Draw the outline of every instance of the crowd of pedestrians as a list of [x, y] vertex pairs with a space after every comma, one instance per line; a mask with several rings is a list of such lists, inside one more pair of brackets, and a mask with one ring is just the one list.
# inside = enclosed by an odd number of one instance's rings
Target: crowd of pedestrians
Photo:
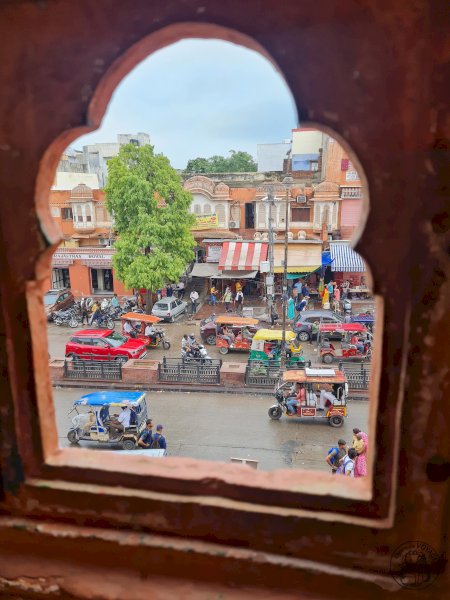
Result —
[[331, 468], [333, 474], [340, 474], [351, 477], [363, 477], [367, 475], [367, 463], [368, 441], [368, 435], [357, 428], [353, 428], [353, 438], [351, 447], [347, 447], [347, 442], [343, 439], [339, 439], [336, 447], [330, 448], [326, 457], [326, 461]]

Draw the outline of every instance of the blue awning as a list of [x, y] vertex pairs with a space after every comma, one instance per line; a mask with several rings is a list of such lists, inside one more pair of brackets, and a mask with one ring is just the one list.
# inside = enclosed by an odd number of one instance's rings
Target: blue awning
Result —
[[75, 405], [100, 406], [105, 406], [110, 405], [114, 406], [127, 405], [135, 406], [142, 400], [145, 398], [145, 392], [136, 391], [114, 390], [109, 391], [102, 391], [90, 393], [83, 396], [74, 402]]
[[331, 268], [333, 272], [365, 272], [365, 265], [361, 256], [351, 249], [348, 243], [339, 241], [340, 242], [330, 242], [330, 253], [332, 261]]

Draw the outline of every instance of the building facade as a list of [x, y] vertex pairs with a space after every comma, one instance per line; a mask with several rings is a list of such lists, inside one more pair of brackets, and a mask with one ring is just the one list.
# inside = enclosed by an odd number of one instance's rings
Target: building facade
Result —
[[76, 297], [96, 295], [107, 295], [115, 293], [119, 295], [129, 295], [130, 293], [114, 275], [112, 264], [112, 258], [114, 251], [112, 244], [114, 237], [112, 220], [106, 208], [104, 192], [100, 189], [93, 189], [82, 182], [70, 190], [52, 189], [50, 193], [50, 210], [53, 218], [60, 227], [64, 240], [53, 256], [51, 279], [48, 283], [48, 288], [58, 288], [69, 287]]

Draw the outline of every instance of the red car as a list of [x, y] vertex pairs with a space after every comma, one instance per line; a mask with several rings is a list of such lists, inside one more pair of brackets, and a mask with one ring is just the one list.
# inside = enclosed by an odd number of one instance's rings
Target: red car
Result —
[[65, 356], [75, 359], [108, 360], [114, 360], [122, 362], [126, 362], [130, 359], [135, 359], [144, 358], [147, 353], [147, 349], [141, 340], [129, 338], [118, 333], [113, 330], [93, 329], [85, 329], [73, 334], [66, 345]]

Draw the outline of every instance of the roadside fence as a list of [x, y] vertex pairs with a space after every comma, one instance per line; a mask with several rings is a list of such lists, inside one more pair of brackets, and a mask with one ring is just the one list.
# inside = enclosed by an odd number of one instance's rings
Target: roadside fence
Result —
[[169, 358], [164, 357], [158, 366], [158, 381], [163, 382], [190, 383], [213, 384], [220, 384], [220, 369], [222, 364], [222, 360], [213, 359], [202, 362], [202, 359], [185, 361], [183, 359]]
[[368, 390], [371, 371], [370, 363], [359, 363], [339, 362], [339, 370], [344, 372], [348, 380], [348, 386], [350, 390]]
[[64, 377], [72, 379], [112, 380], [122, 380], [122, 365], [120, 362], [113, 360], [99, 361], [101, 360], [74, 360], [70, 361], [64, 360]]

